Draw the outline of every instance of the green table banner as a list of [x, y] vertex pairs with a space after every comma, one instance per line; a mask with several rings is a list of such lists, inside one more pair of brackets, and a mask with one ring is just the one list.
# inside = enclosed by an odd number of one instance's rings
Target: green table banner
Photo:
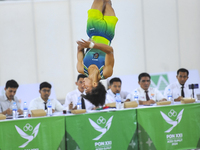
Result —
[[21, 119], [4, 121], [0, 122], [0, 150], [65, 150], [65, 116], [58, 116], [56, 117], [49, 117], [37, 118]]
[[144, 150], [162, 150], [185, 149], [191, 149], [200, 148], [200, 103], [195, 103], [193, 104], [171, 105], [169, 106], [153, 107], [137, 109], [138, 131], [139, 149]]
[[138, 150], [137, 132], [136, 112], [135, 108], [130, 110], [124, 110], [105, 112], [93, 113], [76, 115], [68, 116], [66, 118], [66, 130], [67, 150], [123, 150]]

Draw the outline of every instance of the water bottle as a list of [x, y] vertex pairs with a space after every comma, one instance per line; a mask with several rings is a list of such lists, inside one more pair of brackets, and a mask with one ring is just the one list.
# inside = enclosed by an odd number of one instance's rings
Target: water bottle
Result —
[[24, 118], [27, 118], [28, 116], [28, 109], [27, 104], [28, 103], [24, 102], [23, 107], [23, 112]]
[[138, 97], [139, 98], [137, 90], [135, 90], [134, 95], [134, 99], [139, 105], [138, 101]]
[[167, 95], [167, 99], [169, 102], [170, 100], [173, 105], [174, 101], [172, 98], [172, 93], [170, 89], [168, 89]]
[[16, 102], [13, 102], [12, 108], [13, 118], [14, 119], [18, 118], [17, 110], [17, 106]]
[[48, 99], [47, 106], [47, 116], [52, 116], [52, 104], [50, 99]]
[[77, 102], [77, 110], [78, 110], [82, 109], [82, 105], [81, 98], [79, 95]]
[[116, 93], [116, 98], [115, 96], [116, 104], [116, 109], [121, 109], [121, 97], [119, 93]]

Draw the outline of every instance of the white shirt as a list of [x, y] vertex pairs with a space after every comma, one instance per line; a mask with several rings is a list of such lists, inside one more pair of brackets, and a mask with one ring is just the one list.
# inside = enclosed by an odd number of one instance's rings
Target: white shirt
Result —
[[94, 105], [89, 101], [85, 99], [84, 98], [85, 105], [85, 109], [87, 110], [91, 110], [96, 106]]
[[[113, 93], [111, 89], [107, 90], [107, 91], [105, 104], [112, 103], [116, 101], [115, 99], [116, 95]], [[121, 100], [122, 102], [126, 101], [127, 97], [127, 95], [130, 93], [123, 91], [120, 92]]]
[[[29, 110], [31, 113], [31, 110], [41, 109], [45, 110], [45, 106], [44, 102], [45, 102], [41, 97], [37, 97], [39, 98], [36, 98], [32, 100], [31, 101], [29, 105]], [[63, 107], [59, 101], [55, 99], [51, 99], [52, 106], [52, 110], [53, 109], [58, 112], [62, 112], [63, 111]]]
[[15, 95], [14, 98], [12, 101], [8, 100], [8, 99], [5, 93], [4, 94], [0, 96], [0, 113], [2, 113], [2, 112], [7, 110], [9, 107], [12, 111], [12, 107], [14, 100], [16, 102], [18, 110], [19, 109], [21, 109], [21, 105], [17, 97]]
[[[83, 98], [85, 103], [85, 109], [87, 110], [91, 110], [96, 106], [94, 105], [89, 101], [87, 99]], [[85, 91], [84, 90], [83, 94], [86, 95]]]
[[[180, 95], [181, 97], [181, 89], [182, 85], [177, 81], [177, 82], [169, 84], [165, 89], [164, 94], [165, 98], [167, 98], [167, 94], [169, 88], [170, 89], [172, 93], [172, 99], [177, 99]], [[183, 89], [185, 97], [187, 98], [191, 97], [192, 91], [193, 90], [190, 90], [187, 84], [184, 84], [184, 88]]]
[[68, 107], [71, 102], [72, 102], [73, 106], [73, 108], [77, 105], [77, 101], [79, 96], [82, 96], [80, 95], [84, 93], [82, 93], [77, 89], [75, 90], [70, 92], [66, 95], [65, 104], [62, 106], [67, 107]]
[[[73, 109], [76, 105], [77, 107], [77, 101], [79, 96], [81, 96], [81, 94], [87, 94], [85, 92], [81, 93], [78, 89], [75, 90], [70, 92], [66, 95], [65, 104], [62, 106], [65, 107], [69, 106], [69, 105], [72, 101], [73, 107]], [[91, 110], [96, 106], [94, 105], [90, 102], [88, 100], [84, 99], [85, 105], [85, 109], [87, 110]]]
[[[164, 97], [161, 92], [156, 89], [157, 88], [149, 87], [148, 90], [148, 95], [150, 99], [155, 101], [155, 102], [163, 99]], [[146, 101], [146, 94], [145, 90], [144, 90], [140, 87], [136, 89], [126, 97], [132, 101], [134, 101], [134, 94], [136, 90], [138, 94], [138, 100], [145, 101]]]

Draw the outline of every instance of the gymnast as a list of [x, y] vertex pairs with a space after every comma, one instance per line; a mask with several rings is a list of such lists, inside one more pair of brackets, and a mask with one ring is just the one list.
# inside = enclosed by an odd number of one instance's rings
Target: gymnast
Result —
[[[92, 103], [97, 107], [99, 106], [103, 106], [105, 102], [105, 97], [106, 91], [104, 86], [99, 82], [101, 79], [105, 79], [111, 76], [113, 72], [114, 60], [113, 48], [110, 45], [111, 42], [114, 36], [115, 30], [115, 26], [118, 20], [116, 16], [110, 0], [94, 0], [91, 8], [88, 12], [87, 29], [87, 35], [89, 36], [89, 40], [83, 40], [77, 41], [78, 46], [77, 57], [78, 61], [77, 64], [77, 68], [78, 72], [87, 75], [87, 78], [84, 78], [84, 86], [86, 95], [81, 95]], [[85, 47], [87, 49], [85, 53], [84, 52]]]

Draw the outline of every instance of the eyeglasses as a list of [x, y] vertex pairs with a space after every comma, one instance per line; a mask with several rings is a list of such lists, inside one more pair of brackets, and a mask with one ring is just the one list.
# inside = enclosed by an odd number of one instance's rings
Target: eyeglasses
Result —
[[46, 89], [42, 90], [42, 92], [46, 93], [47, 91], [49, 94], [50, 90], [44, 90]]
[[141, 82], [150, 82], [150, 80], [141, 80]]

